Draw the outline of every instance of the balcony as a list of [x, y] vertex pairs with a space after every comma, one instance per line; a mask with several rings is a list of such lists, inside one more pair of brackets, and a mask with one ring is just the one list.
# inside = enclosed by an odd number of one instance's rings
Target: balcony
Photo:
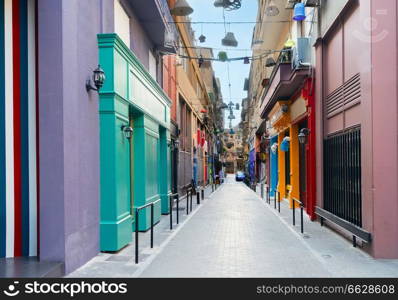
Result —
[[290, 100], [302, 85], [304, 81], [308, 76], [308, 68], [292, 69], [292, 65], [290, 59], [286, 60], [281, 60], [281, 57], [280, 57], [276, 66], [275, 66], [270, 78], [269, 84], [263, 96], [260, 109], [261, 113], [261, 118], [266, 119], [268, 114], [277, 102], [278, 101], [285, 101]]
[[[158, 50], [176, 53], [175, 45], [178, 36], [174, 21], [171, 15], [167, 0], [128, 0], [128, 2], [131, 6], [148, 34], [150, 38]], [[172, 43], [166, 39], [167, 33], [169, 33]]]

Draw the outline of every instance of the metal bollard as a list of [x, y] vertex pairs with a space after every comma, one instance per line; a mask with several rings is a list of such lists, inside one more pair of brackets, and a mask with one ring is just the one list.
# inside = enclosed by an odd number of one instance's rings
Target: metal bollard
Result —
[[173, 224], [172, 226], [173, 221], [172, 214], [172, 206], [173, 196], [170, 196], [169, 202], [171, 203], [169, 203], [170, 209], [170, 230], [174, 229], [173, 228]]
[[261, 186], [261, 199], [264, 199], [264, 185], [262, 182], [260, 188]]
[[292, 200], [293, 202], [293, 207], [292, 211], [293, 215], [293, 226], [295, 226], [295, 204], [294, 200]]
[[179, 223], [179, 196], [177, 195], [176, 209], [177, 211], [176, 216], [177, 226]]
[[135, 263], [138, 264], [139, 256], [138, 258], [139, 242], [139, 225], [138, 227], [139, 221], [139, 212], [140, 211], [136, 210], [135, 215], [135, 223], [136, 221], [135, 228], [135, 259]]
[[301, 206], [300, 210], [301, 208], [300, 214], [301, 212], [301, 233], [303, 234], [304, 233], [303, 220], [303, 209], [304, 211], [302, 204]]
[[[280, 199], [278, 197], [278, 211], [280, 214], [281, 203]], [[275, 196], [276, 198], [276, 194], [275, 192]]]
[[277, 202], [276, 195], [274, 197], [274, 209], [278, 208], [277, 207], [276, 202]]
[[191, 189], [190, 194], [190, 210], [192, 213], [193, 205], [193, 192]]
[[197, 205], [200, 205], [200, 194], [201, 193], [197, 192]]
[[186, 203], [186, 213], [188, 216], [189, 212], [189, 195], [187, 192]]
[[154, 238], [154, 229], [153, 231], [154, 225], [154, 204], [152, 203], [150, 207], [151, 207], [151, 221], [150, 236], [151, 248], [153, 248]]
[[202, 188], [201, 191], [202, 200], [204, 200], [204, 188]]

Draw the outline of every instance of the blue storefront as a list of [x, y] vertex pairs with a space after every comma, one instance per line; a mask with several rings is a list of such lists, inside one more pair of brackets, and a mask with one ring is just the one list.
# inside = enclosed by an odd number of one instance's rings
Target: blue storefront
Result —
[[276, 189], [277, 191], [278, 179], [278, 153], [277, 149], [278, 145], [277, 144], [278, 140], [278, 136], [271, 137], [270, 144], [271, 149], [270, 154], [270, 195], [271, 197], [275, 197]]

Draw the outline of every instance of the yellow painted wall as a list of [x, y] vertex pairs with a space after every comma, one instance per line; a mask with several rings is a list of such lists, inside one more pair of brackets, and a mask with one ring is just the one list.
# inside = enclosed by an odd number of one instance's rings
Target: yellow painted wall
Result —
[[[300, 148], [298, 137], [298, 124], [294, 125], [290, 125], [289, 129], [290, 131], [290, 168], [291, 172], [290, 177], [291, 188], [289, 194], [290, 208], [293, 208], [293, 198], [299, 200], [300, 200], [299, 179], [299, 146]], [[300, 207], [297, 202], [294, 207]]]

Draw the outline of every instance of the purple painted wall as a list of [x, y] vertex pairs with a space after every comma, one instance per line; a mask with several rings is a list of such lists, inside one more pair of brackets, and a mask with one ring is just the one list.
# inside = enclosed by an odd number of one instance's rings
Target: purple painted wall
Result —
[[82, 265], [99, 252], [99, 140], [98, 97], [95, 92], [86, 93], [85, 82], [98, 63], [97, 35], [104, 28], [112, 29], [112, 20], [113, 9], [109, 11], [103, 6], [112, 1], [92, 0], [39, 0], [38, 5], [39, 78], [40, 128], [40, 254], [41, 260], [65, 261], [65, 269], [67, 273]]
[[[38, 50], [39, 84], [40, 176], [40, 259], [50, 261], [64, 261], [66, 274], [85, 263], [99, 252], [99, 141], [99, 127], [98, 96], [96, 92], [87, 93], [85, 87], [86, 80], [98, 64], [98, 54], [97, 33], [114, 33], [114, 0], [38, 0]], [[122, 0], [131, 18], [131, 47], [143, 64], [148, 68], [148, 54], [153, 45], [127, 1]]]
[[[398, 124], [398, 89], [397, 85], [398, 79], [397, 71], [398, 57], [397, 47], [398, 43], [397, 33], [398, 5], [396, 0], [373, 0], [371, 9], [372, 13], [373, 23], [376, 27], [372, 32], [372, 78], [373, 82], [372, 89], [372, 107], [373, 115], [372, 119], [373, 139], [373, 205], [374, 227], [374, 242], [373, 253], [376, 257], [385, 258], [398, 258], [398, 141], [397, 136]], [[384, 11], [388, 14], [379, 13]]]
[[[360, 73], [361, 79], [361, 103], [330, 119], [317, 119], [317, 135], [320, 137], [357, 124], [361, 124], [362, 180], [362, 190], [363, 228], [372, 233], [373, 239], [372, 244], [364, 246], [375, 258], [398, 258], [398, 140], [397, 136], [398, 126], [397, 84], [398, 42], [397, 34], [398, 6], [396, 0], [363, 0], [356, 2], [352, 0], [353, 5], [342, 18], [344, 25], [335, 27], [332, 32], [328, 32], [326, 38], [317, 42], [317, 63], [316, 70], [317, 86], [316, 90], [317, 100], [317, 116], [323, 115], [322, 103], [325, 96], [354, 74]], [[322, 168], [317, 169], [317, 205], [322, 206], [323, 191]], [[317, 164], [322, 167], [322, 138], [317, 140]], [[342, 68], [337, 64], [338, 60], [343, 60]]]

